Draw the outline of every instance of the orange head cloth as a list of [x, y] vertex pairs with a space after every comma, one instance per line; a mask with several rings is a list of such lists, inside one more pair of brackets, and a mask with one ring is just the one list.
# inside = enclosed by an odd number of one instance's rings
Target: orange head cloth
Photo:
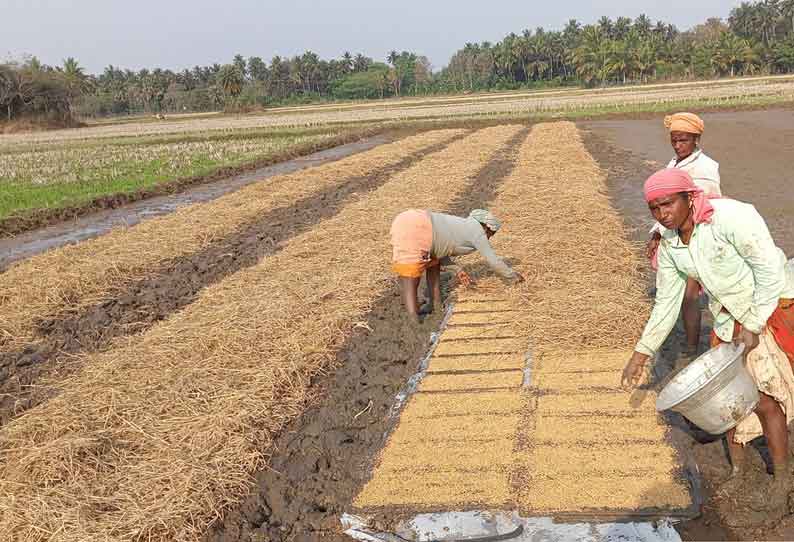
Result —
[[677, 131], [701, 135], [704, 131], [704, 122], [698, 115], [686, 112], [682, 112], [671, 115], [665, 117], [664, 122], [665, 127], [670, 131]]

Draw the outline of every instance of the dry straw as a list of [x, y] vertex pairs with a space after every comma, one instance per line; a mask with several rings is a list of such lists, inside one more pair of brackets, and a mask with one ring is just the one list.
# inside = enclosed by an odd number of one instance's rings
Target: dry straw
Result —
[[190, 255], [227, 236], [245, 224], [276, 208], [290, 205], [300, 199], [340, 184], [348, 178], [370, 174], [377, 169], [395, 165], [407, 155], [451, 139], [462, 132], [458, 130], [439, 130], [410, 137], [331, 163], [256, 183], [212, 202], [188, 207], [168, 216], [144, 222], [133, 228], [116, 230], [102, 237], [35, 256], [14, 266], [0, 276], [0, 350], [13, 351], [37, 340], [36, 324], [44, 319], [63, 317], [114, 297], [124, 286], [155, 275], [169, 262]]
[[644, 293], [641, 263], [625, 237], [623, 222], [610, 203], [603, 173], [583, 145], [577, 129], [571, 122], [536, 125], [520, 152], [512, 174], [501, 187], [493, 208], [506, 225], [494, 239], [498, 251], [517, 260], [517, 266], [527, 280], [509, 294], [517, 296], [524, 311], [518, 325], [519, 334], [528, 338], [534, 350], [539, 351], [588, 347], [605, 348], [629, 347], [644, 323], [649, 308]]
[[136, 540], [198, 540], [208, 525], [248, 491], [254, 470], [267, 464], [267, 453], [275, 435], [303, 410], [309, 398], [310, 378], [327, 368], [340, 344], [390, 279], [388, 229], [392, 216], [407, 207], [444, 208], [468, 185], [478, 172], [521, 127], [509, 126], [481, 130], [424, 159], [307, 232], [292, 239], [283, 250], [203, 291], [195, 303], [138, 337], [107, 352], [87, 357], [82, 371], [64, 383], [62, 394], [0, 429], [0, 531], [10, 539], [75, 541]]

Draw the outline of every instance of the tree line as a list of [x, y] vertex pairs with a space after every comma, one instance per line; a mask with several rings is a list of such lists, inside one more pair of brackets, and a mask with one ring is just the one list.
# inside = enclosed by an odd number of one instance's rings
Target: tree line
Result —
[[673, 25], [660, 21], [654, 23], [644, 14], [636, 18], [620, 17], [614, 20], [603, 16], [595, 24], [583, 25], [571, 19], [561, 31], [525, 30], [519, 35], [511, 33], [498, 43], [468, 43], [453, 55], [447, 68], [439, 74], [439, 81], [446, 91], [505, 89], [567, 83], [593, 85], [643, 83], [655, 80], [679, 80], [741, 75], [794, 73], [794, 0], [763, 0], [755, 3], [745, 2], [732, 10], [727, 22], [713, 18], [682, 33]]
[[0, 102], [9, 120], [16, 115], [42, 114], [52, 116], [98, 116], [139, 113], [197, 112], [222, 109], [242, 110], [334, 99], [373, 99], [400, 96], [573, 85], [592, 86], [758, 74], [794, 73], [794, 0], [763, 0], [743, 3], [732, 10], [727, 21], [715, 18], [684, 32], [663, 21], [652, 22], [647, 16], [610, 18], [604, 17], [589, 25], [571, 19], [562, 30], [528, 29], [519, 34], [511, 33], [498, 42], [468, 43], [453, 54], [447, 66], [434, 73], [427, 58], [411, 51], [391, 51], [383, 62], [345, 52], [340, 58], [327, 60], [310, 51], [290, 58], [275, 56], [268, 62], [257, 56], [247, 57], [237, 54], [228, 65], [215, 64], [177, 71], [159, 69], [126, 70], [110, 65], [99, 75], [87, 75], [74, 58], [67, 58], [61, 67], [47, 67], [34, 58], [0, 65]]

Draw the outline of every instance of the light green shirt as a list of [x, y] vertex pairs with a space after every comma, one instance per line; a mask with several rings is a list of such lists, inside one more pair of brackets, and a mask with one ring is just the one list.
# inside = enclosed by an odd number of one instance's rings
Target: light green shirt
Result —
[[709, 309], [713, 316], [715, 333], [724, 341], [732, 340], [735, 320], [754, 333], [760, 333], [777, 306], [780, 298], [794, 298], [794, 280], [787, 268], [786, 256], [775, 244], [763, 219], [752, 205], [729, 199], [710, 200], [715, 209], [711, 222], [696, 225], [689, 244], [685, 245], [675, 231], [665, 230], [659, 245], [656, 283], [657, 291], [653, 311], [635, 350], [652, 356], [661, 346], [675, 325], [682, 303], [688, 276], [698, 280], [709, 297]]

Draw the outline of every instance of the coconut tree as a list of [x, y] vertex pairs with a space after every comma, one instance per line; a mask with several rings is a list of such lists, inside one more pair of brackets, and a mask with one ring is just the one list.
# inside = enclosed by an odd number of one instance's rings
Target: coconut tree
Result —
[[608, 38], [614, 38], [613, 31], [614, 27], [611, 19], [607, 16], [603, 16], [598, 20], [597, 25], [604, 36]]
[[365, 71], [369, 68], [372, 63], [372, 59], [360, 53], [355, 56], [353, 63], [353, 72], [361, 72]]
[[617, 18], [614, 24], [613, 28], [613, 32], [614, 38], [620, 40], [625, 39], [631, 29], [632, 22], [631, 18], [622, 16]]
[[755, 6], [747, 2], [742, 2], [740, 5], [732, 9], [728, 20], [730, 29], [738, 35], [744, 38], [749, 38], [755, 35], [756, 29], [756, 22]]
[[233, 57], [233, 61], [232, 63], [238, 70], [242, 75], [244, 79], [248, 77], [247, 62], [241, 54], [237, 54]]
[[783, 0], [780, 4], [780, 12], [782, 16], [786, 17], [789, 23], [790, 23], [788, 31], [790, 36], [794, 36], [794, 0]]
[[259, 57], [249, 57], [247, 63], [247, 71], [251, 80], [261, 82], [266, 80], [268, 76], [268, 69], [266, 63]]
[[643, 83], [646, 83], [655, 70], [658, 58], [657, 53], [657, 44], [653, 39], [645, 38], [640, 43], [638, 47], [633, 52], [633, 63]]
[[229, 64], [222, 66], [216, 78], [218, 84], [222, 89], [226, 96], [237, 97], [241, 93], [244, 82], [244, 78], [238, 67], [232, 64]]
[[635, 19], [633, 28], [634, 27], [641, 36], [646, 36], [651, 32], [652, 24], [650, 19], [645, 14], [641, 14]]
[[731, 32], [726, 32], [720, 39], [717, 45], [713, 59], [713, 63], [718, 70], [723, 73], [729, 73], [731, 77], [735, 76], [737, 70], [743, 69], [745, 65], [753, 63], [756, 59], [754, 52], [747, 40], [743, 39]]
[[610, 54], [609, 69], [610, 73], [615, 73], [621, 80], [623, 84], [626, 84], [629, 73], [631, 74], [633, 61], [632, 54], [626, 41], [612, 41], [610, 45]]
[[588, 25], [583, 29], [581, 43], [573, 52], [572, 59], [580, 78], [589, 85], [597, 81], [603, 84], [608, 80], [613, 72], [613, 68], [611, 64], [611, 52], [612, 42], [603, 33], [599, 26]]
[[69, 57], [64, 60], [60, 70], [63, 82], [68, 94], [68, 106], [71, 114], [74, 112], [74, 102], [83, 95], [91, 90], [92, 86], [90, 78], [85, 74], [83, 69], [74, 57]]
[[768, 45], [774, 42], [777, 37], [777, 27], [780, 16], [780, 8], [778, 0], [764, 0], [755, 5], [755, 10], [757, 23], [760, 28], [763, 38], [764, 43]]
[[774, 64], [778, 70], [787, 73], [794, 71], [794, 35], [785, 41], [778, 42], [772, 50]]
[[70, 90], [78, 94], [86, 90], [90, 87], [90, 82], [82, 67], [79, 64], [73, 57], [68, 57], [63, 61], [62, 70], [63, 78]]
[[345, 51], [342, 56], [341, 61], [345, 73], [349, 73], [353, 71], [354, 63], [352, 55], [349, 51]]

